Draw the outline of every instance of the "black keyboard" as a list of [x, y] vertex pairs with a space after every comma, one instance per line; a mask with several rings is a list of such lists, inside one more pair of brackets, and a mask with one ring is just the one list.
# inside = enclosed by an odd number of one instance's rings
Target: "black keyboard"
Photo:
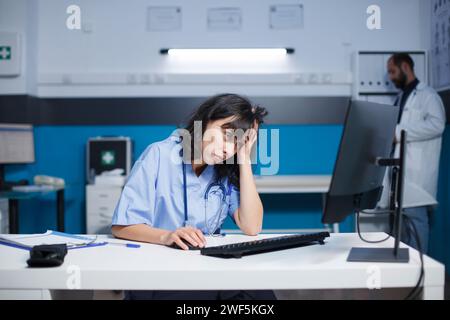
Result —
[[329, 232], [321, 232], [317, 233], [311, 233], [276, 237], [260, 240], [251, 241], [218, 246], [202, 248], [200, 253], [203, 255], [225, 258], [240, 258], [245, 255], [249, 255], [274, 251], [304, 246], [314, 244], [324, 244], [324, 239], [330, 236]]

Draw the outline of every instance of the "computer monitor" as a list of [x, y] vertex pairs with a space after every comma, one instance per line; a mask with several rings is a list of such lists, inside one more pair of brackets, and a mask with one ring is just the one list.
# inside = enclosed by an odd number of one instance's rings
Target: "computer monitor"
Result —
[[33, 163], [35, 159], [34, 142], [33, 129], [32, 125], [22, 124], [4, 124], [0, 123], [0, 164], [14, 164]]
[[[322, 219], [322, 223], [337, 223], [343, 221], [347, 216], [363, 210], [375, 208], [380, 198], [383, 187], [383, 179], [387, 169], [385, 165], [380, 165], [380, 159], [384, 159], [384, 162], [389, 163], [391, 156], [397, 121], [399, 112], [399, 108], [395, 106], [363, 101], [352, 100], [347, 110], [344, 128], [329, 190], [326, 195]], [[356, 257], [353, 255], [349, 257], [349, 261], [381, 261], [385, 262], [409, 259], [403, 250], [401, 258], [397, 254], [397, 249], [394, 257], [391, 250], [384, 252], [376, 252], [369, 250]], [[388, 165], [399, 165], [400, 161]], [[362, 253], [359, 249], [352, 253]]]
[[121, 176], [127, 177], [131, 169], [133, 147], [132, 138], [120, 136], [112, 136], [110, 137], [93, 137], [88, 139], [86, 156], [87, 160], [87, 179], [90, 184], [95, 183], [96, 177], [102, 174], [102, 173], [118, 169], [122, 171]]
[[376, 165], [376, 158], [389, 158], [392, 148], [399, 109], [398, 107], [370, 102], [354, 100], [349, 103], [345, 120], [344, 128], [329, 190], [326, 197], [322, 221], [326, 223], [334, 223], [341, 222], [349, 215], [358, 210], [371, 209], [375, 207], [380, 198], [386, 167]]
[[4, 179], [4, 166], [8, 164], [24, 164], [33, 163], [35, 160], [34, 138], [32, 125], [26, 124], [10, 124], [0, 123], [0, 189], [6, 189], [9, 184], [6, 183]]

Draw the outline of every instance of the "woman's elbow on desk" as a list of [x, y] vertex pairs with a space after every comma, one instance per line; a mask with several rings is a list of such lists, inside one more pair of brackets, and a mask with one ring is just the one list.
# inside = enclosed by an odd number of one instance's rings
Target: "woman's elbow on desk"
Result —
[[261, 223], [256, 223], [253, 221], [247, 224], [242, 222], [239, 216], [238, 212], [237, 211], [234, 215], [234, 219], [236, 223], [239, 228], [245, 235], [252, 236], [257, 236], [262, 230], [262, 220]]
[[256, 236], [263, 230], [260, 228], [256, 229], [240, 229], [246, 234], [244, 235], [251, 236]]

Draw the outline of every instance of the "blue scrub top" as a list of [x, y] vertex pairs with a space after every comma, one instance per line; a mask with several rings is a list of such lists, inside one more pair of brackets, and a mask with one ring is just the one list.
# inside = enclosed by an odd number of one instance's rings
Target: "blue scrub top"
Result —
[[[166, 139], [149, 145], [136, 162], [132, 169], [115, 210], [111, 225], [125, 225], [146, 224], [152, 227], [173, 230], [184, 226], [183, 175], [180, 153], [182, 146], [177, 135], [173, 134]], [[204, 194], [209, 184], [215, 180], [213, 166], [208, 165], [198, 178], [194, 171], [191, 164], [186, 164], [187, 193], [188, 205], [188, 219], [187, 224], [201, 230], [206, 234], [214, 232], [217, 225], [219, 229], [228, 215], [234, 219], [233, 215], [238, 208], [240, 201], [239, 191], [232, 184], [228, 184], [227, 177], [223, 181], [224, 185], [227, 190], [226, 202], [219, 218], [220, 204], [218, 197], [210, 196], [207, 205], [206, 217], [209, 225], [205, 225], [205, 203]]]

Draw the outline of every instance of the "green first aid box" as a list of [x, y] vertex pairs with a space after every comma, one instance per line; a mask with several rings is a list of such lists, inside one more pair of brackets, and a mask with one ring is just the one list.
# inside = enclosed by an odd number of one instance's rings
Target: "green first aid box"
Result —
[[93, 184], [95, 181], [95, 177], [107, 171], [119, 169], [123, 170], [122, 176], [128, 176], [131, 169], [132, 161], [132, 140], [128, 137], [118, 136], [120, 137], [97, 137], [89, 138], [87, 144], [86, 158], [87, 162], [87, 180], [89, 184]]

